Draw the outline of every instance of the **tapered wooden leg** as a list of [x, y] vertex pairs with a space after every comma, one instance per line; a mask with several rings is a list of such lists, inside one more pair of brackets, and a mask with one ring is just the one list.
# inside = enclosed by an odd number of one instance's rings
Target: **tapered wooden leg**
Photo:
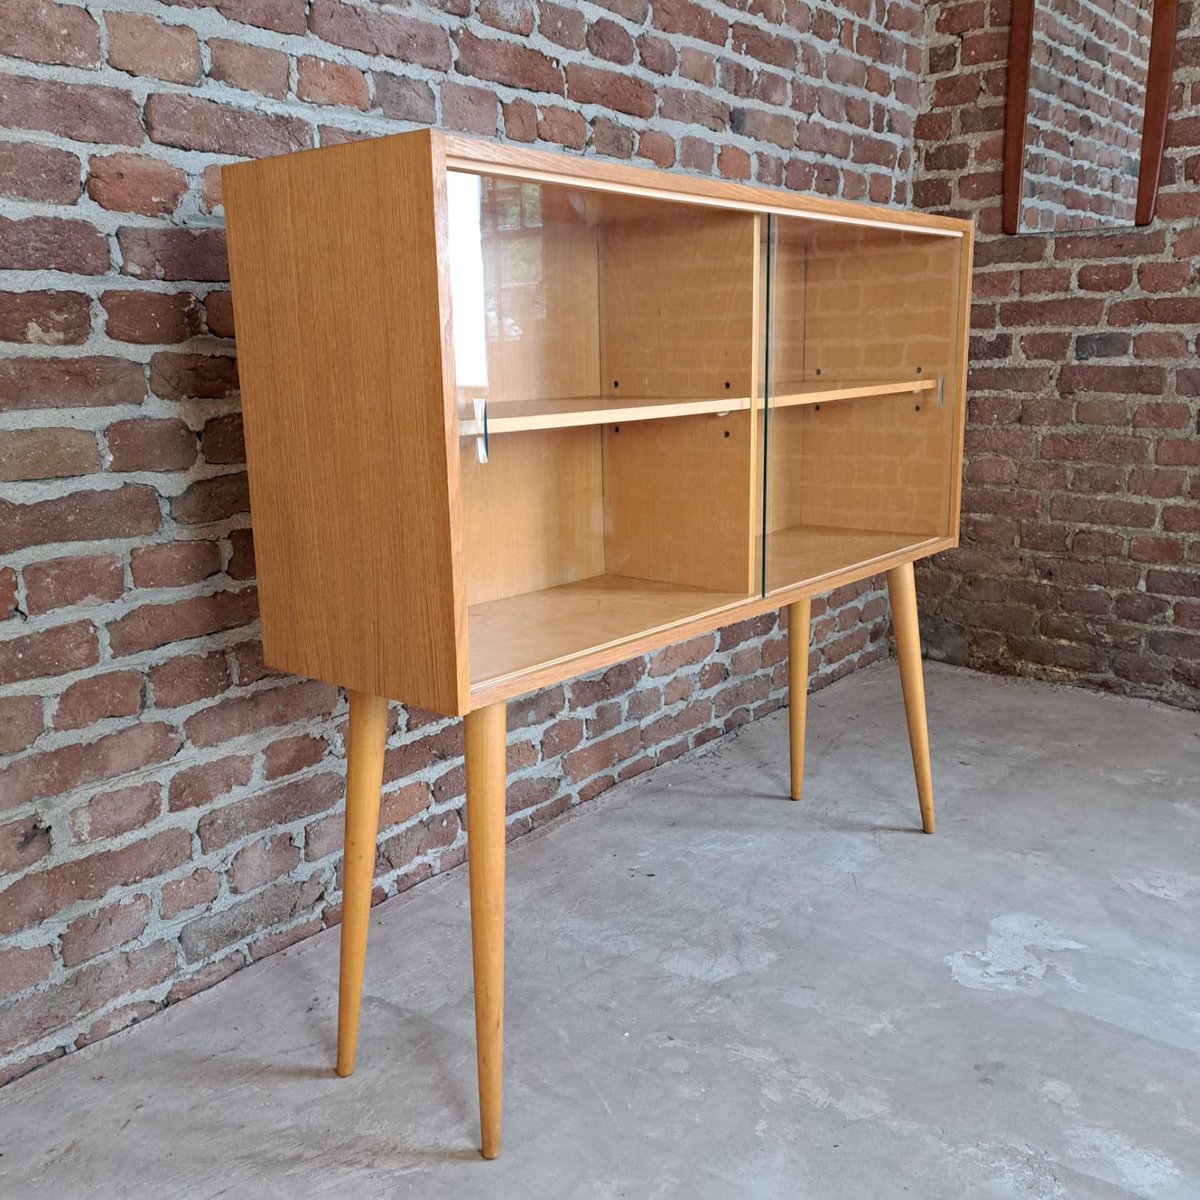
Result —
[[469, 874], [482, 1157], [488, 1160], [499, 1156], [501, 1143], [503, 1042], [506, 738], [506, 704], [499, 702], [469, 713], [465, 719], [465, 745]]
[[805, 749], [809, 652], [811, 617], [811, 600], [807, 597], [788, 605], [789, 703], [791, 799], [799, 801], [802, 795]]
[[921, 650], [913, 563], [907, 563], [887, 571], [888, 586], [916, 784], [924, 833], [933, 834], [935, 830], [935, 819]]
[[349, 694], [348, 760], [344, 847], [343, 900], [339, 985], [339, 1011], [336, 1074], [345, 1078], [354, 1071], [372, 890], [387, 726], [388, 700], [352, 690]]

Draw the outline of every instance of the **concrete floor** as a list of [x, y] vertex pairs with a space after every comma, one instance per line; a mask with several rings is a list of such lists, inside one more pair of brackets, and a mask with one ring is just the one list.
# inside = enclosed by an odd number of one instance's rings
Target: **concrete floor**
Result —
[[1200, 1198], [1200, 720], [1193, 713], [931, 665], [928, 672], [940, 833], [920, 836], [895, 668], [884, 664], [818, 694], [811, 706], [807, 802], [786, 803], [786, 713], [622, 787], [510, 854], [505, 1155], [490, 1165], [477, 1158], [466, 872], [459, 871], [375, 912], [358, 1071], [349, 1081], [332, 1076], [338, 935], [325, 934], [248, 970], [144, 1024], [43, 1069], [0, 1092], [0, 1195], [7, 1197], [475, 1197], [562, 1200], [784, 1198]]

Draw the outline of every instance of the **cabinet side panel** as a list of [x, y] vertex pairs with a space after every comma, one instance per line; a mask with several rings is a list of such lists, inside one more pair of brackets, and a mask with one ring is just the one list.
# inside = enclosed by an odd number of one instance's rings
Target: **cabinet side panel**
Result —
[[445, 351], [449, 306], [439, 275], [439, 249], [445, 246], [444, 176], [438, 165], [439, 144], [422, 132], [226, 168], [223, 178], [266, 662], [272, 666], [447, 713], [460, 713], [467, 702], [465, 614], [458, 526], [458, 457], [453, 435], [451, 358]]

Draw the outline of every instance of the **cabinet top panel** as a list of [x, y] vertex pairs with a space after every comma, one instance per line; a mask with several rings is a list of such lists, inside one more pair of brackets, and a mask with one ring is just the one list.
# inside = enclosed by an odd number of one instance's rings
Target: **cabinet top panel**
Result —
[[729, 209], [803, 216], [813, 219], [877, 226], [899, 227], [958, 237], [968, 234], [974, 226], [970, 220], [819, 197], [765, 187], [626, 165], [611, 161], [490, 142], [434, 131], [433, 137], [441, 147], [447, 169], [484, 172], [493, 175], [507, 174], [547, 182], [558, 182], [609, 191], [640, 194], [678, 202], [711, 205]]

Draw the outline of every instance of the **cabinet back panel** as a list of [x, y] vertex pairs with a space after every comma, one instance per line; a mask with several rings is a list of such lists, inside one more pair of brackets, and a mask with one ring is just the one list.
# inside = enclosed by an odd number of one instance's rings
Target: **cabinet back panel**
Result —
[[478, 463], [473, 438], [462, 445], [463, 539], [468, 605], [476, 605], [605, 573], [601, 441], [597, 426], [501, 435], [491, 439], [489, 462]]
[[600, 343], [603, 391], [613, 394], [673, 398], [749, 395], [754, 349], [754, 306], [761, 302], [755, 290], [758, 250], [756, 221], [749, 215], [673, 209], [670, 217], [605, 224], [600, 230]]
[[605, 564], [607, 573], [728, 592], [749, 593], [759, 589], [754, 553], [754, 535], [759, 517], [752, 503], [751, 484], [755, 435], [754, 414], [744, 411], [721, 415], [705, 415], [604, 427]]

